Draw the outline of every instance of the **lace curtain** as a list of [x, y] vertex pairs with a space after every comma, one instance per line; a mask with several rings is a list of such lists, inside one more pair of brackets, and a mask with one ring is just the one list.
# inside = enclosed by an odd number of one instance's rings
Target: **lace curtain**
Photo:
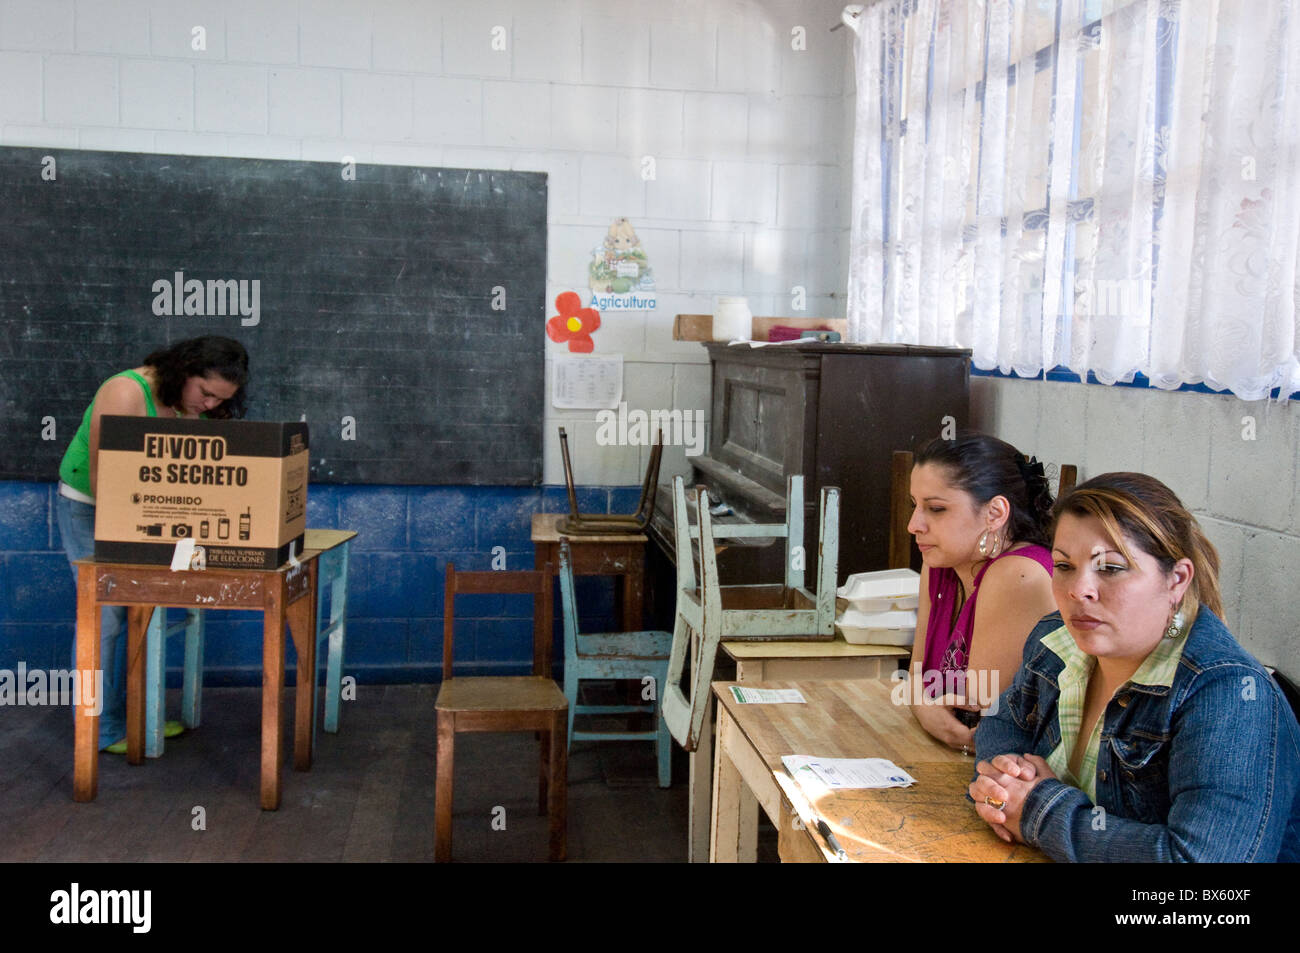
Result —
[[1300, 343], [1296, 324], [1300, 251], [1300, 0], [882, 0], [856, 16], [856, 106], [848, 315], [850, 340], [972, 347], [976, 367], [1031, 376], [1060, 365], [1110, 384], [1143, 373], [1159, 388], [1199, 382], [1251, 399], [1300, 390]]

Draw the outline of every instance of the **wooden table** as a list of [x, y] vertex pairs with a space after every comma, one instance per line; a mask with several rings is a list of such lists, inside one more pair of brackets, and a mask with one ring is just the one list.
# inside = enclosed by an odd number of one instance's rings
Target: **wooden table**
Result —
[[[768, 680], [808, 680], [873, 678], [888, 681], [901, 662], [904, 667], [911, 654], [911, 646], [848, 644], [838, 632], [832, 642], [722, 641], [722, 650], [736, 662], [737, 681], [746, 684]], [[698, 749], [689, 756], [688, 861], [705, 862], [709, 857], [709, 839], [713, 769], [713, 707], [712, 703], [707, 707]], [[748, 817], [743, 827], [756, 835], [757, 804], [751, 799], [742, 806]], [[747, 849], [752, 856], [752, 845]]]
[[[647, 537], [644, 533], [599, 535], [563, 535], [569, 542], [574, 574], [621, 576], [622, 584], [615, 589], [616, 614], [620, 617], [621, 631], [640, 631], [643, 627], [643, 605]], [[562, 536], [557, 525], [567, 514], [535, 513], [532, 518], [531, 536], [535, 552], [535, 568], [540, 569], [550, 562], [553, 574], [559, 573], [559, 543]], [[546, 619], [546, 644], [552, 645], [552, 620]], [[537, 673], [549, 677], [551, 656], [548, 652], [546, 659], [546, 671]]]
[[[923, 732], [906, 706], [893, 704], [890, 683], [872, 679], [842, 681], [780, 681], [751, 684], [755, 688], [798, 688], [808, 704], [738, 705], [728, 689], [734, 682], [713, 683], [718, 703], [718, 751], [715, 763], [710, 859], [714, 861], [752, 861], [754, 839], [742, 807], [746, 800], [758, 802], [778, 829], [778, 847], [782, 860], [838, 860], [810, 827], [818, 816], [826, 820], [851, 861], [931, 862], [940, 861], [976, 862], [1043, 861], [1037, 849], [1001, 842], [963, 796], [973, 772], [973, 760], [946, 747]], [[891, 760], [918, 780], [912, 788], [844, 791], [823, 796], [813, 804], [785, 771], [780, 757], [793, 754], [846, 758], [883, 757]]]
[[[297, 565], [286, 565], [273, 570], [227, 569], [174, 572], [169, 567], [78, 561], [76, 660], [80, 672], [93, 672], [101, 669], [101, 606], [127, 605], [127, 762], [142, 764], [145, 752], [145, 631], [154, 607], [261, 610], [264, 614], [261, 770], [260, 801], [264, 810], [278, 809], [281, 795], [285, 629], [287, 621], [297, 654], [299, 671], [315, 673], [316, 638], [314, 621], [317, 562], [315, 552], [304, 552]], [[74, 800], [91, 801], [97, 795], [99, 719], [91, 705], [82, 704], [75, 719]], [[296, 691], [294, 769], [305, 771], [311, 767], [314, 716], [312, 691]]]

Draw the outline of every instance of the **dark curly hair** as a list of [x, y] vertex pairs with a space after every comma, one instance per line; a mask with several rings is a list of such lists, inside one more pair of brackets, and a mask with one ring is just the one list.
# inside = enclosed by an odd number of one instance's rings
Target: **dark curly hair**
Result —
[[979, 507], [1000, 495], [1008, 500], [1011, 510], [1007, 523], [1008, 542], [1028, 542], [1050, 547], [1051, 510], [1053, 501], [1042, 463], [1026, 456], [1004, 441], [980, 432], [959, 431], [954, 439], [935, 438], [914, 454], [914, 467], [929, 464], [943, 467], [952, 486], [969, 494]]
[[143, 365], [151, 367], [156, 371], [159, 396], [164, 405], [172, 406], [180, 401], [185, 384], [190, 377], [204, 377], [214, 373], [237, 386], [237, 390], [233, 396], [206, 413], [208, 417], [218, 419], [243, 418], [246, 412], [246, 386], [249, 380], [248, 355], [242, 344], [232, 339], [219, 336], [205, 336], [180, 341], [153, 352], [144, 359]]

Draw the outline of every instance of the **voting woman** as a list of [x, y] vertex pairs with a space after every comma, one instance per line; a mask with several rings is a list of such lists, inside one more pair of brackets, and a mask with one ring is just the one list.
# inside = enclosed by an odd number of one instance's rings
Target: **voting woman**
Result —
[[[239, 418], [245, 413], [245, 387], [249, 379], [248, 356], [241, 343], [218, 335], [183, 340], [148, 355], [139, 366], [112, 376], [98, 388], [63, 458], [59, 471], [58, 526], [70, 564], [93, 555], [100, 417], [105, 414], [125, 416]], [[100, 749], [115, 753], [125, 753], [125, 608], [105, 607], [102, 611], [101, 654], [104, 669], [103, 710], [100, 719]]]

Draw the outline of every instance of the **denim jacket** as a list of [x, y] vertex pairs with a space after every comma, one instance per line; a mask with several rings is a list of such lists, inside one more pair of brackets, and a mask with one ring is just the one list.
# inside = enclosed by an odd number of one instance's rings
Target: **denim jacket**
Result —
[[[1041, 780], [1026, 797], [1020, 820], [1021, 837], [1057, 861], [1300, 861], [1300, 725], [1266, 670], [1238, 644], [1219, 618], [1203, 605], [1189, 633], [1171, 687], [1126, 684], [1104, 709], [1098, 756], [1095, 806], [1084, 792], [1054, 778]], [[1063, 624], [1059, 611], [1043, 618], [1028, 637], [1020, 670], [993, 713], [982, 718], [975, 737], [977, 758], [986, 760], [1003, 753], [1033, 753], [1045, 758], [1060, 743], [1058, 677], [1065, 663], [1040, 640]]]

